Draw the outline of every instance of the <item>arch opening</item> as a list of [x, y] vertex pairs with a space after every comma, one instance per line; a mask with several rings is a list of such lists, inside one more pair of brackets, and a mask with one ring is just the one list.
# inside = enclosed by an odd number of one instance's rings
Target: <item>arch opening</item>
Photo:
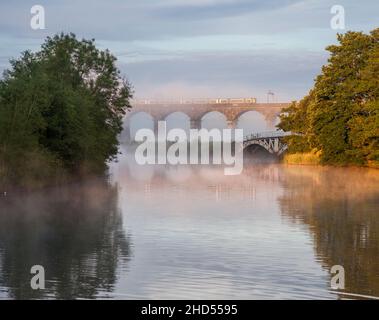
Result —
[[244, 159], [244, 163], [251, 164], [262, 164], [275, 163], [279, 162], [279, 158], [277, 155], [270, 153], [267, 149], [262, 146], [258, 144], [252, 144], [244, 148], [244, 154], [243, 152]]
[[190, 117], [186, 114], [184, 112], [179, 111], [171, 113], [164, 118], [164, 121], [166, 121], [166, 127], [167, 131], [174, 129], [178, 129], [178, 128], [182, 129], [187, 133], [185, 134], [189, 134], [190, 124]]
[[140, 129], [149, 129], [154, 131], [154, 118], [148, 113], [144, 111], [140, 111], [133, 114], [127, 119], [125, 120], [124, 125], [124, 131], [130, 131], [125, 133], [130, 135], [130, 140], [133, 141], [137, 131]]
[[245, 130], [244, 131], [244, 135], [246, 135], [254, 133], [258, 133], [262, 132], [271, 131], [272, 129], [269, 124], [268, 124], [264, 115], [263, 114], [256, 111], [245, 111], [237, 117], [236, 122], [236, 128]]
[[212, 111], [205, 113], [201, 118], [201, 128], [204, 128], [209, 130], [214, 128], [222, 130], [228, 128], [227, 120], [226, 116], [222, 113], [218, 111]]

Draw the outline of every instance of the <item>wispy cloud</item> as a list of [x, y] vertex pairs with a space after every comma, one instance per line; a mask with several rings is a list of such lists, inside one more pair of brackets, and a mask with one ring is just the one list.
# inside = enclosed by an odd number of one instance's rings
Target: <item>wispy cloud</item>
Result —
[[[76, 33], [79, 37], [96, 38], [99, 46], [108, 48], [118, 56], [120, 65], [134, 85], [137, 92], [142, 96], [159, 92], [169, 94], [174, 83], [190, 92], [193, 87], [193, 95], [212, 96], [222, 92], [229, 95], [237, 95], [247, 92], [261, 96], [269, 88], [282, 93], [282, 98], [289, 100], [305, 94], [312, 84], [313, 79], [326, 59], [325, 46], [335, 41], [336, 31], [330, 28], [330, 7], [337, 3], [333, 0], [118, 0], [103, 1], [99, 0], [38, 0], [46, 9], [46, 30], [33, 31], [30, 27], [30, 9], [33, 4], [30, 0], [8, 1], [0, 0], [0, 69], [6, 68], [8, 58], [18, 56], [20, 51], [27, 49], [37, 49], [45, 37], [63, 31]], [[337, 4], [344, 5], [346, 13], [346, 25], [348, 29], [368, 31], [378, 26], [379, 1], [375, 0], [358, 1], [352, 0], [340, 0]]]

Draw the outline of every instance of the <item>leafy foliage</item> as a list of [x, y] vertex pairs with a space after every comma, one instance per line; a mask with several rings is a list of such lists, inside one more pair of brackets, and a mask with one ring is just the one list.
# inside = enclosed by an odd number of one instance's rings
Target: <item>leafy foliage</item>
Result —
[[327, 64], [322, 68], [322, 72], [316, 79], [314, 87], [307, 96], [298, 102], [294, 102], [282, 115], [279, 127], [284, 130], [296, 132], [303, 135], [288, 139], [290, 153], [306, 152], [312, 149], [320, 150], [322, 162], [328, 164], [352, 164], [365, 165], [372, 161], [379, 162], [379, 29], [375, 29], [368, 35], [361, 32], [348, 32], [343, 35], [338, 35], [339, 44], [326, 47], [331, 54]]
[[67, 172], [98, 172], [106, 169], [106, 162], [116, 156], [118, 148], [117, 135], [121, 132], [123, 115], [130, 106], [131, 90], [127, 81], [121, 77], [115, 65], [116, 58], [107, 50], [102, 52], [96, 48], [93, 40], [77, 40], [74, 34], [60, 34], [46, 40], [39, 52], [33, 53], [28, 51], [23, 53], [20, 59], [11, 61], [11, 68], [4, 73], [4, 77], [0, 82], [0, 172], [15, 180], [25, 175], [25, 168], [46, 173], [59, 167]]

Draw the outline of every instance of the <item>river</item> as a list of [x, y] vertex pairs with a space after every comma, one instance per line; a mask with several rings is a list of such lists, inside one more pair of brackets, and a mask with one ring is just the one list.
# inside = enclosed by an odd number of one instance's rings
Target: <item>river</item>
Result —
[[[331, 299], [354, 298], [347, 293], [379, 297], [379, 170], [359, 168], [347, 168], [288, 166], [276, 163], [261, 164], [257, 163], [246, 164], [242, 175], [225, 176], [221, 167], [179, 166], [136, 166], [132, 154], [124, 152], [119, 161], [111, 164], [109, 181], [101, 178], [88, 180], [82, 183], [21, 195], [0, 196], [0, 298], [112, 299]], [[41, 264], [45, 269], [46, 286], [45, 290], [32, 290], [30, 286], [30, 267]], [[345, 271], [345, 290], [331, 290], [332, 265], [342, 265]]]

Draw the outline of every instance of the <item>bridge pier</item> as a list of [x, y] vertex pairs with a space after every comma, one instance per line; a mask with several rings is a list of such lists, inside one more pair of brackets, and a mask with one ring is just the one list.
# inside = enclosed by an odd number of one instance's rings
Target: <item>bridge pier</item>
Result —
[[272, 113], [267, 115], [266, 114], [265, 119], [267, 124], [270, 129], [271, 130], [275, 130], [276, 126], [277, 117], [279, 116], [279, 113]]
[[125, 118], [123, 122], [123, 129], [120, 135], [120, 142], [123, 143], [128, 143], [130, 142], [132, 138], [131, 139], [130, 128], [130, 122], [128, 118]]
[[190, 122], [190, 129], [201, 129], [202, 125], [202, 120], [200, 119], [191, 119]]
[[153, 125], [153, 129], [155, 137], [159, 136], [158, 135], [158, 122], [161, 121], [165, 121], [165, 119], [154, 119]]
[[236, 125], [236, 121], [234, 120], [227, 120], [227, 128], [230, 129], [235, 129]]

